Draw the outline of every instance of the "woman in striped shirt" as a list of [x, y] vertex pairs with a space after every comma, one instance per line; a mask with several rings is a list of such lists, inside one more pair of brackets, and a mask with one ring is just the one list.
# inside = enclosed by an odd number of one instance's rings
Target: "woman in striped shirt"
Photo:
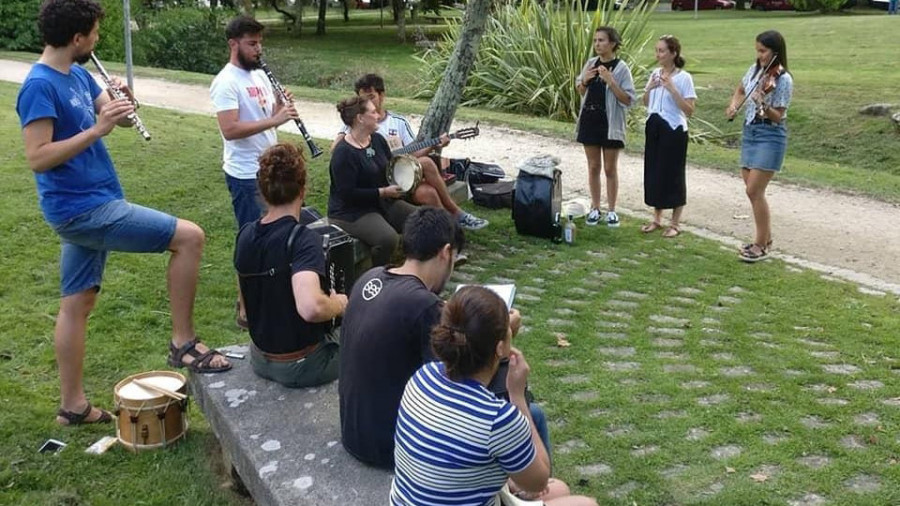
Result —
[[[515, 488], [532, 493], [549, 506], [597, 506], [592, 498], [568, 496], [568, 487], [559, 480], [550, 480], [549, 457], [535, 429], [524, 394], [529, 368], [521, 353], [511, 347], [508, 309], [499, 296], [482, 287], [467, 287], [456, 293], [444, 307], [440, 323], [432, 332], [432, 349], [440, 361], [424, 364], [408, 382], [401, 401], [395, 435], [395, 476], [391, 491], [391, 504], [397, 506], [501, 506], [500, 492], [511, 478]], [[486, 388], [497, 369], [501, 358], [510, 358], [507, 380], [510, 402], [499, 399]]]

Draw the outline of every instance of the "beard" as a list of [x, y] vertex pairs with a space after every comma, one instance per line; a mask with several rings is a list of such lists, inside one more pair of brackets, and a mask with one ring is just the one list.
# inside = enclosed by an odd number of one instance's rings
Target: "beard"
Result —
[[90, 59], [91, 52], [83, 54], [77, 55], [76, 55], [74, 59], [77, 64], [81, 65], [85, 65]]
[[248, 70], [254, 70], [260, 68], [259, 59], [260, 58], [254, 59], [249, 58], [239, 51], [237, 55], [240, 64], [243, 69]]

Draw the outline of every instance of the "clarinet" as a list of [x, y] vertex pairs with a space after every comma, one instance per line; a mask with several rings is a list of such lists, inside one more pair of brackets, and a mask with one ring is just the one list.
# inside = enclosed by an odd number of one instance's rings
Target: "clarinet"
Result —
[[[265, 73], [272, 85], [275, 92], [283, 104], [287, 104], [290, 102], [284, 88], [270, 70], [265, 62], [260, 57], [259, 62], [259, 66]], [[301, 134], [308, 145], [312, 159], [322, 155], [323, 151], [316, 145], [313, 139], [307, 131], [303, 123], [299, 118], [295, 118], [294, 120]]]
[[[92, 51], [90, 57], [96, 67], [108, 89], [115, 99], [128, 99], [137, 109], [138, 105], [136, 100], [128, 97], [119, 87], [115, 85], [97, 57]], [[133, 125], [141, 136], [147, 141], [151, 141], [151, 135], [138, 116], [136, 112], [132, 112], [126, 117]]]

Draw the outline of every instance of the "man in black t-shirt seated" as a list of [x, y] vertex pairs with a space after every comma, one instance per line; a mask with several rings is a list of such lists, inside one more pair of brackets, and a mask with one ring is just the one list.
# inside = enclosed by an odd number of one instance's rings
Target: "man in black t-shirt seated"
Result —
[[442, 302], [438, 295], [443, 289], [453, 270], [455, 256], [464, 246], [464, 237], [460, 224], [446, 210], [422, 206], [406, 219], [402, 237], [405, 261], [401, 266], [393, 268], [377, 267], [363, 274], [354, 285], [342, 326], [341, 378], [339, 384], [342, 442], [347, 451], [361, 461], [382, 468], [393, 469], [394, 431], [398, 407], [407, 381], [422, 364], [433, 359], [430, 343], [430, 330], [439, 321]]
[[251, 366], [256, 374], [289, 387], [309, 387], [332, 381], [338, 377], [339, 357], [338, 330], [330, 325], [333, 319], [342, 315], [347, 304], [347, 295], [323, 292], [326, 264], [320, 235], [298, 223], [307, 176], [302, 153], [296, 146], [284, 143], [272, 146], [259, 158], [258, 186], [268, 208], [265, 216], [241, 228], [236, 241], [234, 264], [239, 276], [241, 292], [244, 296], [251, 339]]

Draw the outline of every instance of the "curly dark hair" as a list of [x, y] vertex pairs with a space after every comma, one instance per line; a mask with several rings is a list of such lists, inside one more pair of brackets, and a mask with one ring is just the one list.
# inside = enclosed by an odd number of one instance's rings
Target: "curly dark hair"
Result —
[[496, 356], [495, 352], [497, 344], [506, 338], [509, 327], [509, 313], [503, 300], [494, 292], [486, 288], [478, 286], [469, 286], [461, 289], [446, 303], [442, 311], [440, 323], [431, 330], [431, 350], [444, 364], [448, 377], [456, 382], [469, 377], [490, 366]]
[[67, 46], [73, 39], [76, 34], [89, 35], [95, 26], [106, 14], [97, 0], [45, 0], [42, 4], [38, 18], [38, 27], [45, 44], [58, 48]]
[[305, 189], [307, 180], [307, 173], [303, 151], [297, 146], [287, 143], [280, 143], [272, 146], [262, 153], [259, 159], [259, 169], [257, 177], [260, 192], [267, 203], [274, 206], [292, 203]]

